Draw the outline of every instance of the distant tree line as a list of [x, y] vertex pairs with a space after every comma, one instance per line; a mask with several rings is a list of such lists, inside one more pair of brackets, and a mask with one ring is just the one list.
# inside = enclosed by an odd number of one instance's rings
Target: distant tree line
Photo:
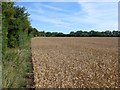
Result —
[[11, 48], [20, 47], [26, 43], [31, 37], [35, 36], [36, 32], [36, 29], [31, 26], [28, 17], [30, 14], [27, 12], [25, 7], [23, 7], [15, 6], [15, 3], [13, 2], [2, 2], [2, 45], [3, 51], [7, 48]]
[[90, 31], [82, 31], [82, 30], [74, 32], [75, 31], [71, 31], [69, 34], [65, 34], [61, 32], [50, 32], [40, 31], [40, 33], [37, 29], [36, 31], [38, 31], [35, 33], [38, 33], [34, 35], [38, 36], [49, 37], [119, 37], [120, 35], [120, 31], [114, 31], [116, 30], [110, 31], [109, 30], [103, 31], [101, 32], [92, 30]]

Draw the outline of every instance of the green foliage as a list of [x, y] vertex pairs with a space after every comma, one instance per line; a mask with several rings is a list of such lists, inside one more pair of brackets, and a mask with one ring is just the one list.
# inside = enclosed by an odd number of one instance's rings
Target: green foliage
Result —
[[23, 67], [26, 72], [29, 72], [31, 65], [29, 63], [25, 63], [24, 65], [23, 63]]
[[71, 31], [69, 34], [65, 34], [60, 32], [47, 32], [41, 31], [43, 32], [36, 32], [39, 33], [39, 36], [54, 37], [120, 37], [120, 31], [114, 31], [116, 30], [112, 31], [109, 31], [109, 30], [102, 32], [92, 30], [88, 32], [89, 31], [85, 31], [79, 30], [81, 31], [75, 31], [77, 32]]
[[44, 31], [40, 31], [42, 32], [39, 32], [39, 36], [46, 36], [46, 33]]
[[2, 79], [3, 88], [17, 88], [26, 87], [26, 81], [25, 79], [26, 73], [29, 69], [30, 67], [31, 66], [27, 67], [29, 66], [26, 66], [29, 59], [27, 58], [30, 58], [30, 50], [28, 45], [24, 45], [24, 48], [18, 49], [20, 48], [12, 48], [6, 49], [8, 50], [4, 53], [3, 62], [2, 69], [3, 67], [2, 72], [3, 72]]
[[2, 32], [3, 40], [2, 44], [3, 46], [3, 53], [7, 47], [8, 48], [22, 47], [22, 44], [23, 46], [25, 42], [33, 36], [36, 36], [38, 31], [36, 30], [38, 29], [33, 28], [30, 26], [30, 22], [28, 18], [28, 17], [30, 14], [29, 15], [27, 11], [26, 13], [26, 8], [24, 7], [15, 6], [15, 3], [13, 2], [3, 2], [2, 5], [2, 20], [3, 18], [2, 23], [3, 23], [2, 30], [3, 34]]

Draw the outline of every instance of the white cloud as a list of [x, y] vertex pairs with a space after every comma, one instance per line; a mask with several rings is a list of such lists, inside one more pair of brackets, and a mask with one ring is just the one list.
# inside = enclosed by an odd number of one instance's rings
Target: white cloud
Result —
[[119, 0], [77, 0], [80, 2], [119, 2]]
[[[77, 1], [84, 2], [119, 2], [119, 0], [13, 0], [11, 1], [22, 2], [79, 2]], [[4, 2], [9, 0], [2, 0]]]
[[[31, 14], [31, 19], [42, 24], [45, 23], [47, 23], [44, 26], [48, 24], [50, 24], [50, 25], [46, 27], [54, 28], [52, 29], [57, 28], [62, 28], [72, 30], [86, 29], [87, 28], [88, 30], [93, 29], [97, 30], [101, 29], [99, 30], [104, 30], [108, 29], [111, 30], [115, 29], [115, 31], [118, 27], [118, 14], [117, 10], [118, 8], [117, 3], [93, 3], [87, 2], [89, 3], [82, 2], [78, 2], [82, 10], [81, 10], [78, 12], [67, 14], [63, 13], [59, 14], [55, 11], [62, 11], [69, 12], [63, 9], [53, 6], [41, 4], [37, 3], [39, 4], [34, 4], [34, 7], [36, 8], [29, 9], [34, 12], [36, 12]], [[47, 15], [46, 17], [45, 13], [48, 12], [44, 9], [40, 8], [41, 7], [45, 7], [51, 9], [52, 13], [53, 11], [53, 16]], [[92, 24], [91, 28], [88, 26], [86, 26], [90, 24], [91, 26]]]
[[84, 16], [86, 16], [84, 20], [84, 21], [91, 23], [96, 24], [96, 28], [101, 28], [105, 29], [103, 28], [107, 29], [105, 28], [112, 29], [117, 29], [118, 19], [118, 8], [117, 3], [85, 3], [79, 2], [80, 6], [81, 4], [83, 11], [84, 12], [88, 13]]
[[54, 26], [62, 26], [60, 25], [65, 26], [69, 26], [69, 23], [65, 22], [62, 21], [62, 20], [58, 18], [54, 19], [56, 18], [50, 18], [43, 15], [40, 15], [35, 14], [31, 15], [33, 20], [40, 22], [44, 23], [42, 22], [44, 22], [48, 24], [50, 24]]
[[69, 12], [67, 10], [59, 8], [53, 6], [41, 4], [43, 6], [48, 8], [52, 10], [60, 11]]

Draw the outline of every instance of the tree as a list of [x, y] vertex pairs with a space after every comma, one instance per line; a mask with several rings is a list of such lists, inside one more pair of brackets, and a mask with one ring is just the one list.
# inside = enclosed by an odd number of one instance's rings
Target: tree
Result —
[[82, 36], [82, 32], [83, 34], [82, 29], [81, 31], [77, 31], [75, 32], [75, 36], [80, 37], [78, 36]]
[[[20, 46], [18, 47], [20, 47], [32, 36], [37, 36], [39, 35], [39, 31], [38, 33], [37, 29], [31, 27], [30, 22], [28, 18], [29, 15], [31, 15], [27, 12], [25, 11], [28, 10], [24, 7], [15, 6], [15, 3], [13, 2], [3, 2], [2, 5], [2, 10], [3, 8], [2, 13], [3, 13], [2, 16], [3, 30], [2, 28], [3, 43], [2, 41], [3, 47], [3, 49], [8, 48], [6, 47], [13, 48]], [[32, 35], [33, 34], [35, 35]]]
[[48, 37], [52, 36], [52, 33], [50, 32], [46, 32], [46, 37]]
[[73, 31], [71, 31], [69, 35], [70, 36], [75, 36], [75, 32]]
[[46, 36], [46, 35], [45, 31], [40, 31], [39, 34], [39, 36]]
[[12, 2], [6, 2], [2, 3], [2, 36], [3, 37], [2, 40], [3, 38], [2, 43], [3, 48], [2, 46], [3, 51], [5, 51], [8, 45], [8, 36], [7, 38], [8, 34], [8, 30], [10, 26], [10, 23], [12, 23], [12, 20], [14, 16], [14, 11], [13, 7], [14, 3]]

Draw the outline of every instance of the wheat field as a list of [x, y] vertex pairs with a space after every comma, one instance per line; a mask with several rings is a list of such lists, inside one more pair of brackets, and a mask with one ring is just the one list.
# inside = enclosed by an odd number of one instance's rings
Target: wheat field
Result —
[[117, 88], [118, 86], [118, 38], [116, 37], [34, 37], [36, 38], [32, 38], [31, 43], [32, 57], [34, 72], [34, 77], [35, 87], [38, 88], [104, 88]]

